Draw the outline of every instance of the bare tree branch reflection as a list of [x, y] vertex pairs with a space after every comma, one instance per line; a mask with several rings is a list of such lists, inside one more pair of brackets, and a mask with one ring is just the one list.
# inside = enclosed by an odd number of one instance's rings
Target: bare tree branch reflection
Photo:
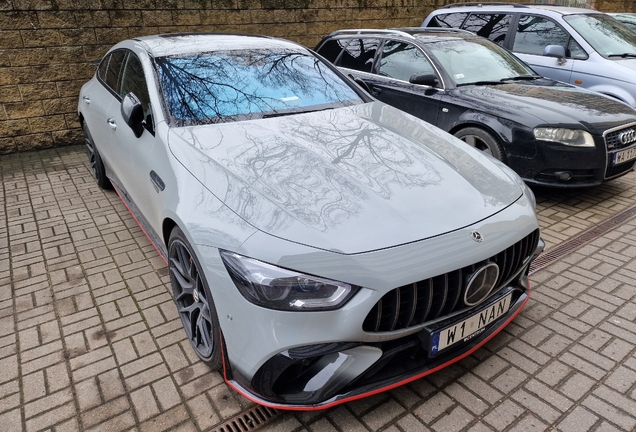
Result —
[[262, 117], [266, 113], [273, 113], [324, 104], [337, 103], [357, 98], [354, 92], [339, 80], [333, 78], [333, 73], [321, 61], [307, 53], [287, 51], [239, 50], [230, 52], [203, 53], [187, 57], [170, 57], [157, 59], [156, 63], [161, 77], [162, 89], [174, 121], [179, 126], [197, 124], [216, 123]]

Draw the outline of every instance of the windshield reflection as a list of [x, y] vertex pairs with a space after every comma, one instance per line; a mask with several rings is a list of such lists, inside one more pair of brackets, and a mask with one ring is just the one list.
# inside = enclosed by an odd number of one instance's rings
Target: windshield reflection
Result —
[[535, 72], [523, 64], [505, 50], [487, 40], [482, 41], [474, 40], [448, 40], [427, 44], [431, 52], [447, 72], [456, 85], [468, 84], [483, 81], [499, 81], [503, 79], [512, 78], [520, 76], [534, 76]]
[[594, 15], [575, 15], [565, 16], [563, 19], [569, 23], [598, 53], [605, 57], [627, 55], [636, 55], [636, 33], [612, 17], [595, 13]]
[[328, 67], [311, 54], [292, 51], [236, 50], [224, 52], [201, 53], [194, 56], [180, 57], [164, 57], [156, 60], [165, 101], [174, 122], [179, 126], [215, 123], [263, 117], [267, 113], [273, 115], [339, 107], [361, 102], [357, 94]]

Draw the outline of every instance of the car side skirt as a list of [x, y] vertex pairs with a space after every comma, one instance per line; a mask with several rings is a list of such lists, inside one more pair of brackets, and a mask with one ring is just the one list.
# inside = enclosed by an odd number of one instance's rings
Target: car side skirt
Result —
[[115, 191], [124, 205], [140, 228], [158, 253], [162, 260], [168, 265], [168, 257], [167, 250], [163, 242], [150, 226], [134, 203], [123, 190], [119, 189], [117, 182], [110, 178], [111, 183]]

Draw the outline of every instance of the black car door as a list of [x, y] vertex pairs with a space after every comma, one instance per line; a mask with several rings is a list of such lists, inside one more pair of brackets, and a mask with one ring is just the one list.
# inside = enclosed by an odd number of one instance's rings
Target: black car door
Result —
[[[440, 101], [443, 95], [442, 82], [434, 67], [422, 50], [413, 44], [395, 40], [386, 40], [376, 64], [374, 76], [365, 80], [376, 98], [435, 125], [438, 119], [438, 112], [440, 108]], [[408, 81], [415, 75], [434, 75], [437, 80], [437, 84], [433, 86], [421, 84], [414, 84]]]

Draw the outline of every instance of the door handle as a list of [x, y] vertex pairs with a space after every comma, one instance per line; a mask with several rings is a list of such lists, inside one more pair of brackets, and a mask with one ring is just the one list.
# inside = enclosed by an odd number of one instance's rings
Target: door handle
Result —
[[113, 129], [116, 130], [117, 128], [117, 126], [114, 118], [109, 118], [107, 121], [108, 126]]
[[90, 98], [87, 96], [83, 96], [82, 100], [83, 98], [83, 100], [86, 104], [90, 104], [91, 102]]

